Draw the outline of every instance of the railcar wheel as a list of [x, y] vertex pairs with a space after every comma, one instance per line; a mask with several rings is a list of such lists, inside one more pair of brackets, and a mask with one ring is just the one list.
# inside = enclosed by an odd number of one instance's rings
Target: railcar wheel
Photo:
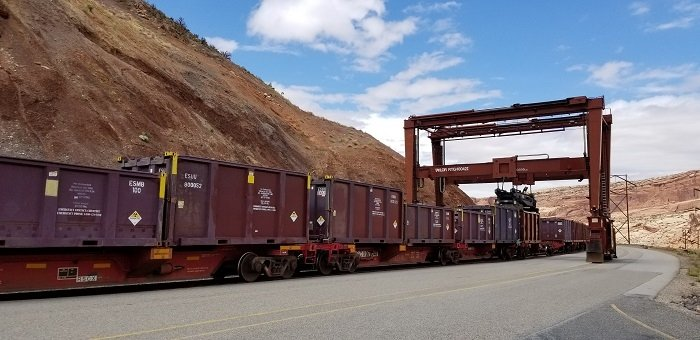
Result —
[[295, 273], [297, 268], [296, 264], [296, 259], [292, 260], [294, 261], [289, 261], [284, 271], [281, 275], [283, 279], [288, 279], [292, 278]]
[[512, 249], [510, 248], [504, 248], [503, 251], [503, 256], [505, 261], [510, 261], [513, 257], [514, 253]]
[[441, 249], [438, 255], [440, 263], [442, 266], [446, 266], [450, 261], [450, 259], [445, 249]]
[[350, 273], [354, 273], [357, 269], [359, 267], [360, 259], [359, 255], [355, 254], [353, 261], [350, 265], [348, 269], [349, 274]]
[[253, 262], [257, 255], [251, 252], [247, 252], [240, 259], [238, 265], [238, 273], [239, 277], [243, 279], [246, 282], [252, 282], [256, 281], [260, 274], [261, 273], [253, 268]]
[[333, 270], [333, 266], [329, 262], [328, 255], [324, 253], [318, 255], [317, 262], [317, 267], [319, 272], [323, 275], [329, 275], [331, 274]]

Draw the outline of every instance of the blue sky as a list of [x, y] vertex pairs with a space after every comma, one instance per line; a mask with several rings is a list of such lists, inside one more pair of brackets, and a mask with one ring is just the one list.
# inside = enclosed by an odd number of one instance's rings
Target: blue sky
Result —
[[[272, 85], [300, 108], [367, 132], [403, 154], [403, 120], [409, 115], [506, 106], [578, 96], [604, 96], [613, 117], [613, 172], [639, 179], [700, 168], [700, 1], [500, 1], [460, 1], [298, 0], [227, 1], [149, 0], [170, 17], [184, 19], [188, 27], [221, 50], [231, 51], [233, 61]], [[578, 157], [583, 153], [582, 130], [515, 138], [484, 139], [447, 143], [447, 160], [456, 163], [483, 162], [495, 157], [542, 153], [558, 156]], [[468, 194], [479, 197], [491, 194], [495, 185], [471, 185], [462, 187]], [[537, 183], [535, 190], [569, 182]], [[427, 164], [430, 158], [424, 153], [421, 162]]]

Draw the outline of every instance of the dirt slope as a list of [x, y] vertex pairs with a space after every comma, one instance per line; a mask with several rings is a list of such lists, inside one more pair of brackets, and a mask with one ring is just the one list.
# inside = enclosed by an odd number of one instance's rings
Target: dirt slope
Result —
[[[690, 230], [691, 236], [690, 241], [697, 241], [700, 237], [700, 191], [696, 192], [695, 189], [700, 190], [700, 171], [696, 170], [667, 176], [635, 181], [628, 185], [630, 229], [631, 243], [665, 247], [684, 247], [683, 232]], [[585, 221], [588, 214], [588, 185], [551, 189], [535, 193], [542, 216], [560, 216]], [[615, 225], [622, 226], [627, 220], [621, 211], [615, 208], [615, 204], [626, 210], [624, 199], [624, 182], [618, 180], [611, 185], [611, 210]], [[693, 244], [688, 241], [687, 246], [694, 249], [698, 247], [697, 243]], [[617, 236], [618, 243], [627, 243], [623, 237]], [[626, 224], [623, 229], [626, 237], [627, 231]]]
[[[135, 156], [159, 154], [164, 151], [295, 170], [403, 187], [403, 157], [367, 134], [302, 111], [256, 77], [227, 59], [201, 39], [141, 0], [22, 0], [0, 0], [0, 155], [24, 157], [111, 167], [118, 155]], [[447, 203], [470, 203], [470, 199], [455, 187], [450, 187], [447, 196]], [[425, 193], [431, 192], [432, 184], [426, 182]]]

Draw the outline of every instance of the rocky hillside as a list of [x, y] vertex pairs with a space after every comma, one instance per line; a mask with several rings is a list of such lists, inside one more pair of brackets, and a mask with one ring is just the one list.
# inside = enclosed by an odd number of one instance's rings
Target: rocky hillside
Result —
[[[302, 111], [268, 85], [218, 52], [203, 39], [189, 32], [182, 22], [176, 22], [141, 0], [0, 0], [0, 155], [32, 158], [111, 167], [118, 155], [135, 156], [159, 154], [164, 151], [295, 170], [403, 187], [403, 157], [367, 134]], [[471, 203], [470, 199], [455, 187], [450, 187], [447, 196], [448, 203]], [[426, 182], [425, 193], [431, 193], [432, 185]]]
[[[684, 247], [683, 232], [690, 230], [691, 237], [696, 243], [700, 236], [700, 171], [690, 171], [684, 173], [632, 182], [628, 187], [630, 233], [631, 243], [667, 247]], [[588, 185], [565, 187], [536, 192], [536, 196], [541, 215], [564, 217], [585, 221], [588, 214]], [[624, 214], [614, 206], [616, 202], [622, 210], [626, 210], [624, 199], [625, 182], [617, 180], [611, 186], [611, 209], [615, 225], [622, 226], [626, 221]], [[623, 237], [617, 236], [618, 243], [627, 243]], [[693, 244], [687, 242], [688, 248], [698, 248], [697, 243]], [[627, 227], [623, 226], [624, 236], [627, 236]]]

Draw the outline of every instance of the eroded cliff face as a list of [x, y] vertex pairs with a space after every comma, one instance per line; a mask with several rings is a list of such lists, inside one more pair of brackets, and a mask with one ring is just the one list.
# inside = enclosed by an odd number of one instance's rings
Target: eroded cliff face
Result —
[[[695, 170], [667, 176], [635, 181], [627, 186], [629, 205], [630, 237], [633, 244], [667, 247], [682, 247], [687, 244], [688, 248], [699, 248], [697, 243], [700, 239], [700, 171]], [[542, 216], [559, 216], [585, 221], [588, 214], [588, 185], [552, 189], [535, 193]], [[623, 235], [618, 235], [617, 239], [618, 243], [626, 243], [627, 230], [625, 214], [616, 208], [616, 204], [626, 213], [624, 194], [625, 184], [621, 180], [611, 184], [611, 205], [612, 217], [616, 226], [622, 226]], [[687, 241], [684, 237], [684, 231], [691, 234]]]
[[[0, 155], [113, 167], [117, 156], [142, 156], [174, 151], [184, 154], [335, 176], [403, 188], [403, 157], [364, 132], [325, 119], [301, 110], [255, 76], [229, 60], [183, 26], [141, 0], [28, 0], [18, 1], [0, 0]], [[471, 200], [453, 185], [448, 191], [446, 201], [451, 204], [470, 204]], [[428, 181], [422, 191], [426, 201], [431, 202], [432, 183]]]

